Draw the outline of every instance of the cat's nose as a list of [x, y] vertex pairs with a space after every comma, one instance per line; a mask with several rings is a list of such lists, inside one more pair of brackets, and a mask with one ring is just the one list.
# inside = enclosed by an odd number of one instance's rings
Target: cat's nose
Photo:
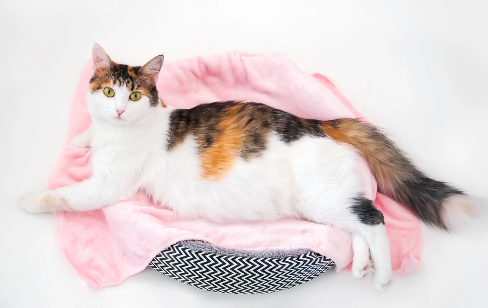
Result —
[[116, 110], [117, 114], [118, 112], [119, 118], [122, 114], [122, 112], [123, 114], [125, 110]]

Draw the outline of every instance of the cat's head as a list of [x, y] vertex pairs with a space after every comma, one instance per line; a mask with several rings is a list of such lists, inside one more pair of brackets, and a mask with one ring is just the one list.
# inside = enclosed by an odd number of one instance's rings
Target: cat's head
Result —
[[93, 48], [93, 75], [90, 81], [89, 90], [87, 97], [88, 108], [92, 116], [104, 119], [116, 124], [126, 125], [132, 123], [143, 122], [154, 110], [159, 104], [159, 98], [156, 86], [157, 79], [164, 60], [163, 55], [157, 56], [148, 62], [143, 66], [129, 66], [113, 62], [104, 50], [96, 43]]

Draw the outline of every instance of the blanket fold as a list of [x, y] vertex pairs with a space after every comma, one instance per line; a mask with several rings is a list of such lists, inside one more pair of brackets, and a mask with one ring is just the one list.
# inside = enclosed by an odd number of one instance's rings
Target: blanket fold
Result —
[[[226, 248], [256, 250], [279, 249], [309, 249], [331, 258], [336, 264], [338, 270], [347, 269], [352, 259], [351, 237], [349, 233], [332, 227], [294, 219], [255, 223], [238, 223], [219, 225], [201, 219], [191, 220], [180, 219], [174, 212], [154, 204], [142, 192], [138, 192], [134, 197], [103, 209], [83, 212], [56, 212], [57, 237], [62, 253], [77, 275], [93, 288], [115, 285], [144, 269], [155, 255], [170, 245], [182, 240], [198, 239]], [[236, 52], [222, 55], [184, 59], [164, 64], [157, 86], [160, 96], [165, 103], [180, 108], [190, 108], [199, 104], [216, 101], [235, 100], [260, 102], [305, 118], [328, 120], [337, 118], [361, 116], [326, 77], [319, 74], [310, 75], [301, 71], [285, 56], [280, 54], [256, 55]], [[423, 241], [419, 222], [415, 216], [396, 202], [376, 192], [376, 183], [363, 161], [359, 169], [370, 198], [375, 199], [375, 206], [383, 212], [390, 242], [393, 269], [398, 273], [407, 273], [418, 268]], [[81, 149], [70, 145], [69, 140], [89, 127], [91, 121], [86, 104], [86, 95], [91, 74], [91, 61], [89, 61], [83, 71], [71, 110], [69, 130], [64, 151], [50, 177], [49, 184], [50, 189], [72, 184], [90, 177], [90, 149]]]

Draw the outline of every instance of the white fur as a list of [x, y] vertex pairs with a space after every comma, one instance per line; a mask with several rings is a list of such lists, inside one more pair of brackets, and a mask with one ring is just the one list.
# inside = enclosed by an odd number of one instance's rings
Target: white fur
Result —
[[[359, 234], [355, 238], [353, 247], [356, 254], [353, 274], [360, 279], [364, 274], [363, 269], [369, 262], [368, 245], [375, 264], [375, 288], [381, 291], [391, 278], [391, 268], [388, 242], [384, 225], [370, 226], [360, 223], [350, 209], [354, 198], [363, 194], [359, 177], [356, 172], [357, 152], [328, 138], [304, 137], [297, 141], [285, 145], [274, 132], [269, 136], [266, 150], [258, 157], [248, 161], [238, 158], [233, 169], [220, 180], [208, 180], [201, 178], [202, 170], [195, 140], [190, 137], [171, 151], [166, 151], [166, 144], [170, 113], [175, 108], [150, 107], [148, 98], [144, 96], [137, 102], [129, 101], [130, 91], [124, 87], [114, 86], [115, 96], [107, 97], [100, 91], [87, 95], [88, 107], [94, 121], [89, 131], [73, 139], [72, 143], [79, 146], [91, 146], [93, 174], [91, 178], [80, 183], [52, 191], [28, 195], [21, 200], [21, 206], [29, 212], [50, 211], [40, 204], [47, 195], [58, 206], [55, 210], [89, 210], [103, 207], [132, 196], [137, 190], [142, 189], [156, 201], [170, 208], [183, 217], [202, 217], [215, 222], [272, 220], [292, 216], [338, 227]], [[120, 118], [116, 110], [124, 110]]]

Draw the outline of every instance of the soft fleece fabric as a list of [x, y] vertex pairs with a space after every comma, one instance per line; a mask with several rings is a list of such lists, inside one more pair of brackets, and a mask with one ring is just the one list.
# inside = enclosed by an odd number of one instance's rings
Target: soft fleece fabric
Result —
[[[77, 275], [93, 288], [117, 285], [130, 276], [142, 271], [156, 254], [175, 242], [191, 239], [203, 240], [224, 248], [253, 250], [282, 249], [309, 249], [329, 257], [336, 263], [338, 270], [347, 269], [353, 257], [350, 233], [331, 227], [294, 219], [288, 219], [272, 222], [217, 225], [201, 219], [195, 220], [181, 219], [171, 211], [152, 203], [141, 191], [132, 198], [98, 210], [82, 212], [56, 212], [57, 235], [60, 248], [66, 259]], [[261, 102], [302, 117], [326, 120], [344, 117], [362, 117], [326, 78], [320, 74], [310, 75], [302, 72], [285, 56], [280, 54], [256, 55], [235, 52], [222, 55], [184, 59], [164, 64], [157, 85], [160, 96], [166, 104], [181, 108], [190, 108], [199, 104], [216, 101], [237, 100]], [[383, 212], [391, 247], [392, 267], [396, 273], [404, 274], [418, 269], [423, 242], [419, 221], [408, 210], [382, 194], [376, 194], [376, 184], [363, 160], [360, 171], [363, 175], [363, 183], [375, 200], [375, 206]], [[87, 129], [91, 123], [86, 104], [86, 95], [91, 74], [91, 60], [83, 70], [71, 111], [69, 129], [64, 152], [59, 159], [49, 181], [49, 187], [53, 189], [75, 183], [91, 176], [90, 149], [77, 148], [69, 144], [71, 138]]]

